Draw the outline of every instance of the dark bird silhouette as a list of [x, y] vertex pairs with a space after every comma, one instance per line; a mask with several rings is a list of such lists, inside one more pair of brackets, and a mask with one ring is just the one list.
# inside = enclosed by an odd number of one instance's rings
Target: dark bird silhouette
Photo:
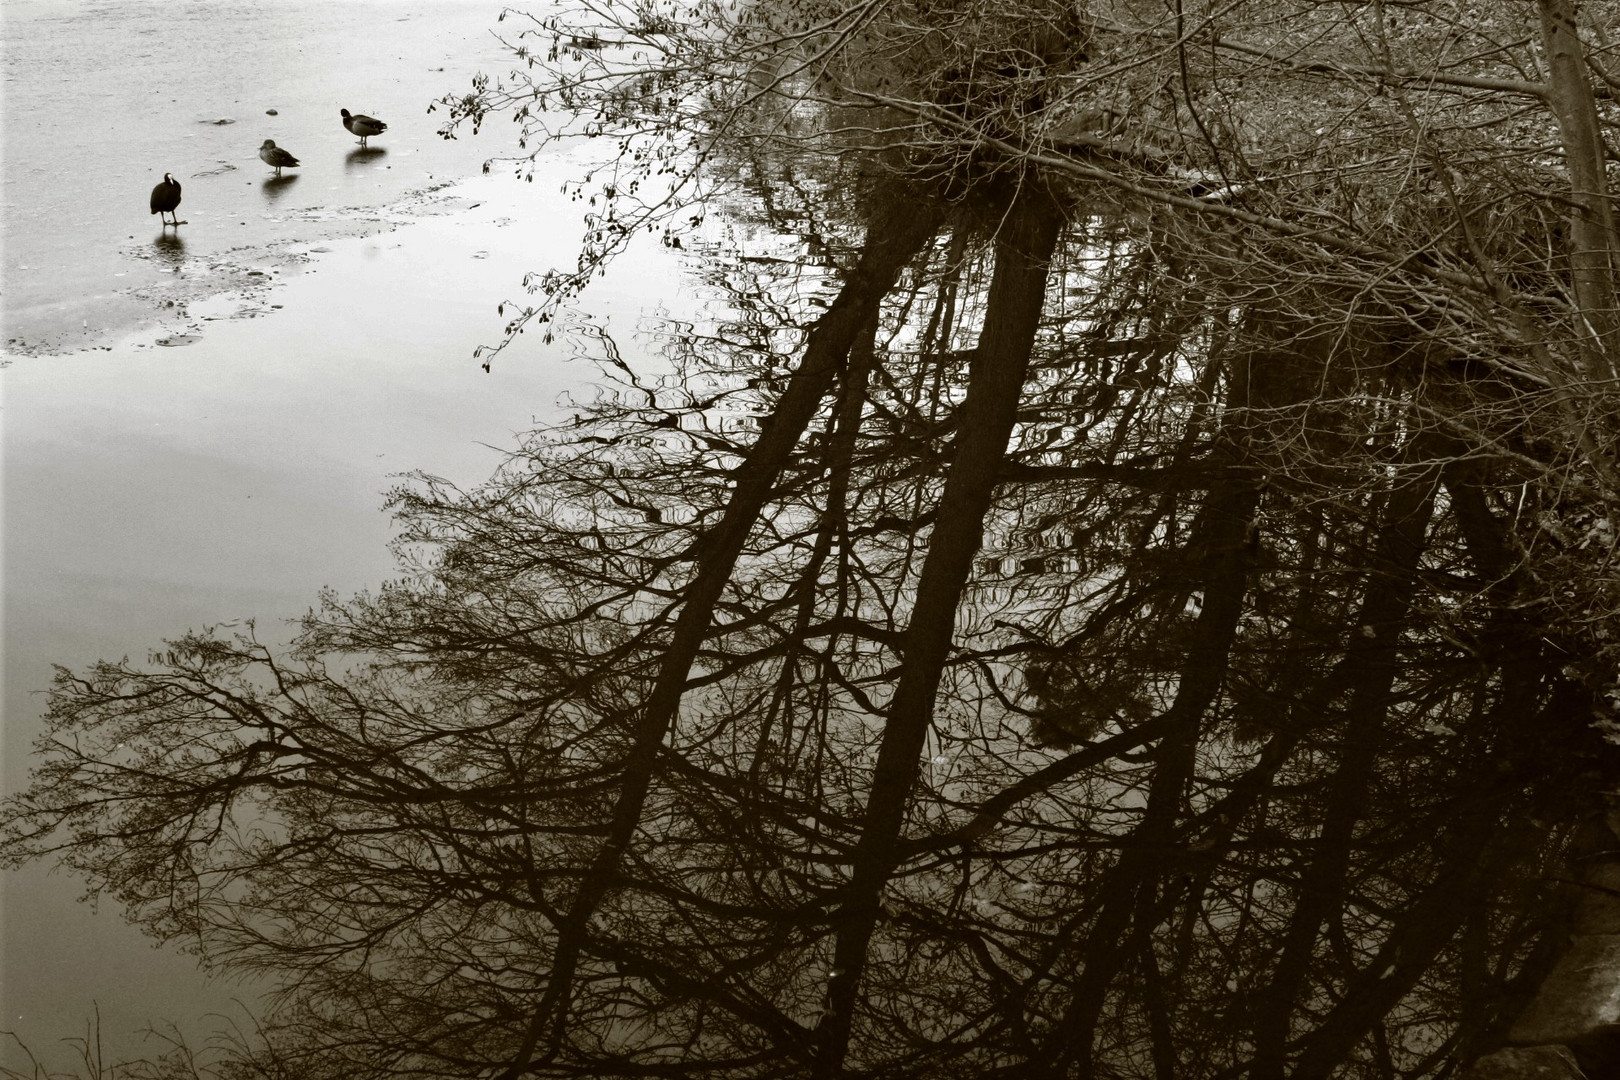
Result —
[[300, 163], [298, 159], [283, 149], [278, 147], [273, 140], [266, 139], [260, 148], [258, 155], [262, 161], [276, 169], [276, 176], [280, 176], [282, 167], [297, 167]]
[[180, 183], [174, 180], [170, 174], [165, 173], [163, 181], [153, 188], [150, 197], [150, 212], [154, 214], [166, 214], [176, 219], [171, 222], [166, 217], [163, 221], [164, 226], [184, 224], [177, 219], [176, 210], [181, 201], [182, 189]]
[[367, 138], [383, 133], [388, 128], [386, 123], [366, 115], [352, 115], [346, 108], [340, 110], [344, 126], [349, 131], [360, 138], [360, 143], [363, 148], [366, 144]]

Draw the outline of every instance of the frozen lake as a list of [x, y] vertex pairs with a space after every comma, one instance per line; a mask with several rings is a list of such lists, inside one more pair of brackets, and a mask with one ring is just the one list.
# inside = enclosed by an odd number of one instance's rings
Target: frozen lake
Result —
[[[467, 86], [473, 72], [500, 64], [499, 46], [490, 35], [499, 7], [485, 2], [373, 3], [76, 3], [65, 0], [18, 0], [5, 5], [5, 335], [10, 353], [96, 343], [142, 322], [155, 308], [241, 276], [261, 262], [292, 257], [289, 246], [301, 238], [338, 236], [374, 227], [383, 209], [413, 190], [472, 173], [496, 145], [438, 139], [431, 98]], [[157, 220], [147, 212], [147, 194], [170, 171], [184, 188], [179, 246], [158, 245]], [[367, 154], [340, 124], [341, 107], [388, 119], [390, 130]], [[305, 159], [278, 184], [256, 154], [267, 137]], [[183, 289], [167, 278], [177, 263], [185, 266]]]
[[[478, 139], [440, 140], [428, 103], [467, 88], [474, 72], [504, 70], [493, 3], [186, 3], [11, 0], [4, 6], [4, 735], [6, 789], [21, 784], [51, 663], [77, 667], [104, 656], [141, 655], [164, 637], [214, 622], [256, 617], [267, 634], [308, 607], [322, 585], [352, 592], [388, 575], [390, 523], [378, 508], [394, 474], [419, 468], [471, 484], [487, 474], [512, 436], [595, 376], [566, 334], [549, 347], [530, 334], [484, 374], [471, 351], [499, 337], [498, 301], [519, 296], [522, 273], [572, 262], [581, 211], [557, 190], [582, 164], [565, 153], [547, 158], [533, 185], [479, 172], [484, 159], [513, 149], [500, 125]], [[80, 1033], [98, 1004], [109, 1058], [134, 1048], [134, 1030], [170, 1018], [191, 1028], [244, 989], [205, 983], [188, 957], [156, 952], [111, 907], [77, 906], [78, 882], [34, 868], [3, 880], [3, 1025], [65, 1065], [60, 1039]], [[606, 324], [627, 344], [642, 310], [679, 300], [679, 266], [652, 243], [588, 293], [577, 316]], [[167, 170], [185, 186], [178, 239], [147, 212], [147, 193]], [[386, 119], [390, 129], [363, 154], [338, 119], [340, 107]], [[266, 137], [298, 154], [304, 165], [279, 183], [255, 154]]]

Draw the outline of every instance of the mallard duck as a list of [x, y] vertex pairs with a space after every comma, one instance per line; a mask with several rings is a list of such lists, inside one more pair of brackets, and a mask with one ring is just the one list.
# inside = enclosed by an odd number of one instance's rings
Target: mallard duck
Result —
[[278, 147], [273, 140], [266, 139], [259, 150], [258, 155], [262, 161], [276, 169], [276, 176], [280, 176], [282, 167], [297, 167], [300, 163], [298, 159], [284, 149]]
[[365, 147], [367, 138], [383, 133], [388, 128], [386, 123], [366, 115], [352, 115], [346, 108], [340, 110], [344, 126], [350, 132], [360, 138], [361, 147]]
[[170, 174], [165, 173], [163, 181], [153, 188], [150, 197], [150, 212], [154, 214], [167, 214], [175, 218], [172, 222], [165, 217], [162, 224], [165, 228], [172, 224], [176, 226], [183, 223], [177, 219], [176, 210], [181, 201], [182, 189], [180, 183], [174, 180]]

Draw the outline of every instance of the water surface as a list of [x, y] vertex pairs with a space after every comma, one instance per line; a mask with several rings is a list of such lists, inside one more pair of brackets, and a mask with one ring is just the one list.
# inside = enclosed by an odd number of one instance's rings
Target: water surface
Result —
[[[288, 246], [377, 228], [406, 193], [476, 172], [483, 158], [506, 148], [494, 139], [446, 141], [435, 134], [440, 117], [426, 111], [434, 96], [468, 87], [472, 74], [504, 64], [492, 34], [499, 7], [479, 0], [409, 3], [234, 0], [229, 2], [10, 0], [4, 7], [4, 109], [5, 337], [10, 354], [102, 343], [176, 302], [296, 255]], [[149, 192], [167, 171], [183, 184], [182, 228], [164, 233], [147, 206]], [[341, 107], [386, 119], [390, 129], [364, 152], [341, 124]], [[272, 138], [304, 162], [278, 181], [256, 155], [263, 140]], [[188, 286], [175, 287], [176, 266]]]
[[[560, 396], [589, 393], [594, 372], [567, 331], [550, 346], [529, 335], [485, 375], [471, 350], [500, 336], [496, 303], [520, 295], [523, 272], [571, 263], [582, 209], [557, 190], [585, 165], [566, 151], [547, 156], [533, 185], [479, 172], [484, 158], [512, 149], [498, 138], [442, 141], [427, 103], [502, 62], [490, 35], [499, 7], [480, 3], [81, 3], [20, 0], [5, 5], [4, 339], [4, 786], [20, 786], [53, 662], [77, 668], [102, 657], [137, 656], [191, 627], [256, 618], [265, 637], [278, 637], [326, 584], [345, 592], [375, 586], [391, 571], [383, 492], [411, 468], [477, 483], [520, 429], [555, 413]], [[78, 882], [36, 867], [4, 879], [0, 995], [5, 1022], [58, 1067], [70, 1061], [59, 1040], [81, 1033], [98, 1006], [108, 1058], [138, 1050], [137, 1028], [172, 1018], [193, 1034], [254, 987], [206, 982], [188, 956], [153, 950], [115, 911], [77, 904]], [[568, 321], [605, 323], [631, 350], [642, 310], [678, 302], [678, 266], [651, 243], [595, 288]], [[166, 170], [185, 185], [178, 238], [147, 213], [147, 192]], [[341, 107], [387, 119], [390, 129], [363, 155], [337, 116]], [[278, 184], [255, 154], [264, 137], [295, 151], [304, 165]], [[9, 1046], [0, 1062], [23, 1065]]]

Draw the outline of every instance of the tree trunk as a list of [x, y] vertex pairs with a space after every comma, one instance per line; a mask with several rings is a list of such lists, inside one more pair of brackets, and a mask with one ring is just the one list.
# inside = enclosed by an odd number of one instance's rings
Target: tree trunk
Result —
[[1538, 0], [1543, 49], [1548, 67], [1548, 98], [1558, 121], [1571, 184], [1570, 251], [1583, 366], [1589, 379], [1612, 379], [1615, 370], [1609, 356], [1620, 341], [1617, 331], [1615, 262], [1616, 250], [1614, 225], [1606, 188], [1606, 153], [1600, 136], [1595, 102], [1584, 61], [1584, 52], [1578, 35], [1574, 0]]
[[1141, 919], [1144, 908], [1157, 908], [1155, 887], [1172, 861], [1183, 852], [1172, 849], [1186, 788], [1193, 775], [1203, 718], [1222, 686], [1247, 591], [1249, 555], [1246, 540], [1260, 496], [1254, 480], [1243, 476], [1226, 483], [1210, 500], [1189, 545], [1211, 553], [1203, 573], [1204, 599], [1182, 669], [1176, 698], [1165, 717], [1169, 727], [1157, 750], [1146, 811], [1118, 864], [1096, 891], [1106, 898], [1103, 909], [1088, 935], [1078, 987], [1047, 1054], [1056, 1077], [1074, 1073], [1083, 1080], [1093, 1074], [1092, 1054], [1096, 1030], [1112, 982], [1137, 952], [1151, 953], [1150, 936], [1155, 919]]
[[827, 1010], [819, 1027], [816, 1077], [840, 1076], [848, 1047], [869, 943], [881, 909], [880, 895], [896, 864], [905, 812], [934, 710], [935, 696], [952, 641], [960, 595], [982, 540], [983, 528], [1019, 405], [1032, 345], [1046, 297], [1045, 285], [1050, 260], [1063, 224], [1062, 211], [1043, 195], [1027, 191], [1016, 196], [996, 240], [996, 263], [978, 349], [973, 360], [950, 472], [939, 504], [903, 649], [903, 670], [888, 712], [849, 885], [834, 919], [837, 928]]
[[527, 1068], [548, 1028], [554, 1045], [565, 1027], [568, 997], [588, 921], [607, 890], [634, 835], [653, 778], [655, 761], [680, 703], [692, 663], [709, 630], [715, 605], [729, 580], [738, 557], [785, 464], [815, 414], [861, 327], [870, 322], [902, 267], [913, 258], [942, 222], [945, 209], [934, 199], [897, 206], [872, 223], [859, 261], [829, 309], [811, 330], [802, 361], [773, 413], [772, 421], [735, 472], [735, 485], [719, 525], [699, 540], [697, 573], [688, 587], [655, 682], [638, 721], [607, 836], [561, 922], [545, 989], [512, 1062], [498, 1080], [515, 1080]]
[[1364, 811], [1385, 723], [1385, 713], [1399, 665], [1398, 641], [1410, 607], [1412, 577], [1421, 555], [1439, 484], [1439, 469], [1423, 461], [1431, 450], [1428, 439], [1419, 438], [1411, 454], [1419, 463], [1392, 492], [1370, 568], [1372, 578], [1357, 626], [1352, 630], [1345, 660], [1355, 685], [1339, 726], [1343, 739], [1342, 759], [1329, 784], [1317, 854], [1305, 870], [1296, 890], [1296, 904], [1270, 985], [1257, 1004], [1253, 1029], [1255, 1049], [1250, 1080], [1282, 1080], [1288, 1073], [1288, 1053], [1294, 1012], [1308, 985], [1320, 930], [1342, 901], [1355, 833]]

